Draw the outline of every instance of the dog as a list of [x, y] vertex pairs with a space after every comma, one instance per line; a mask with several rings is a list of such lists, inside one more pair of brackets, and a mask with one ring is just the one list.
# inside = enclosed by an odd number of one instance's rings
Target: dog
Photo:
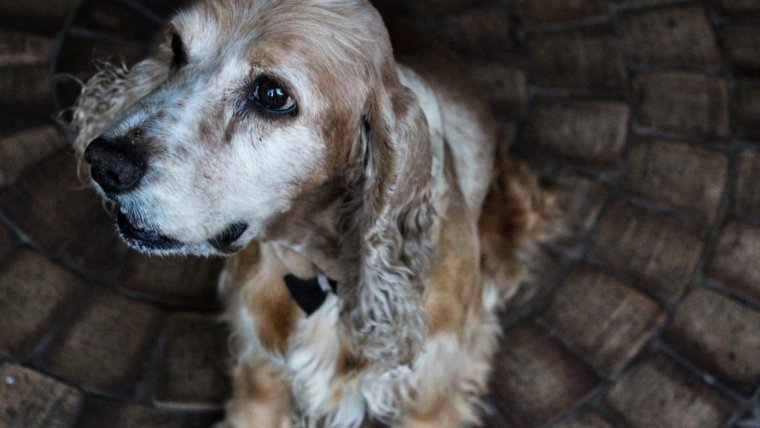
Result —
[[163, 30], [160, 43], [150, 57], [130, 68], [105, 66], [83, 86], [73, 112], [74, 147], [97, 192], [115, 206], [117, 232], [130, 247], [147, 254], [229, 256], [218, 286], [232, 334], [231, 378], [233, 389], [222, 427], [355, 427], [379, 424], [402, 427], [458, 427], [478, 424], [500, 330], [498, 310], [526, 276], [526, 267], [553, 214], [552, 199], [526, 167], [506, 154], [505, 144], [478, 91], [467, 82], [461, 67], [442, 50], [421, 48], [404, 59], [394, 52], [382, 18], [367, 0], [219, 0], [194, 3], [177, 14]]

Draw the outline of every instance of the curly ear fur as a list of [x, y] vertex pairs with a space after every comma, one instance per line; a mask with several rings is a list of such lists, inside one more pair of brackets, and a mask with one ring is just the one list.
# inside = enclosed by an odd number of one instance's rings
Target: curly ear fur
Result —
[[424, 281], [429, 271], [433, 252], [432, 231], [435, 215], [431, 202], [431, 188], [430, 169], [431, 157], [427, 123], [417, 99], [410, 90], [400, 84], [394, 75], [383, 90], [372, 93], [365, 113], [362, 140], [365, 152], [363, 170], [361, 176], [358, 212], [354, 212], [352, 222], [359, 251], [355, 277], [348, 282], [355, 285], [344, 292], [343, 316], [357, 351], [370, 362], [387, 369], [410, 363], [419, 350], [425, 338], [426, 323], [420, 302]]
[[161, 46], [153, 57], [143, 60], [129, 69], [123, 64], [119, 66], [105, 62], [99, 63], [99, 71], [85, 83], [73, 108], [73, 114], [70, 126], [74, 136], [73, 147], [80, 158], [87, 145], [102, 132], [105, 127], [121, 113], [137, 101], [146, 96], [168, 77], [171, 58], [171, 53], [166, 46]]

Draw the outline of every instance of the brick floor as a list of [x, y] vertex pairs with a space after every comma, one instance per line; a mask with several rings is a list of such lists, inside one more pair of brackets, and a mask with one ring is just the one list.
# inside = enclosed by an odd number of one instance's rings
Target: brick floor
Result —
[[690, 73], [665, 72], [654, 74], [645, 74], [636, 78], [634, 84], [635, 97], [639, 107], [635, 117], [640, 126], [649, 130], [699, 137], [726, 137], [729, 132], [727, 87], [723, 78]]
[[63, 428], [70, 427], [76, 416], [80, 400], [80, 395], [75, 389], [56, 381], [37, 372], [15, 364], [1, 364], [0, 369], [0, 426], [11, 428], [41, 427], [50, 428]]
[[469, 68], [470, 75], [473, 80], [484, 87], [490, 88], [487, 97], [496, 115], [503, 117], [514, 117], [523, 113], [525, 109], [525, 102], [527, 97], [526, 80], [522, 58], [511, 55], [510, 59], [491, 60], [473, 60]]
[[590, 252], [592, 258], [630, 277], [636, 286], [656, 294], [671, 302], [679, 297], [687, 284], [698, 261], [702, 249], [703, 233], [679, 221], [670, 215], [655, 213], [644, 208], [625, 202], [617, 202], [609, 208], [600, 221]]
[[605, 12], [604, 3], [600, 0], [571, 0], [563, 2], [559, 2], [552, 0], [516, 0], [513, 5], [517, 11], [518, 15], [525, 23], [529, 27], [536, 27], [562, 23], [563, 22], [593, 18], [605, 17]]
[[54, 372], [83, 386], [88, 389], [122, 395], [130, 394], [136, 383], [155, 343], [164, 316], [161, 311], [144, 303], [131, 300], [108, 291], [97, 290], [77, 312], [73, 319], [51, 347], [46, 358], [46, 365]]
[[56, 129], [51, 126], [44, 126], [13, 134], [0, 140], [0, 186], [11, 184], [22, 171], [64, 147], [63, 141]]
[[724, 29], [722, 33], [727, 50], [729, 60], [735, 68], [743, 72], [755, 73], [760, 71], [760, 28], [754, 25], [742, 24], [729, 26]]
[[68, 305], [84, 291], [85, 287], [76, 277], [59, 266], [32, 251], [24, 249], [5, 261], [0, 274], [0, 311], [3, 315], [0, 319], [0, 331], [4, 331], [0, 338], [0, 352], [5, 353], [21, 358], [32, 352], [35, 345], [65, 311]]
[[756, 0], [712, 0], [713, 5], [722, 13], [728, 15], [736, 15], [740, 16], [747, 13], [757, 12], [760, 11], [760, 1]]
[[72, 154], [67, 152], [62, 152], [43, 161], [20, 176], [16, 185], [0, 189], [0, 209], [28, 235], [32, 240], [46, 248], [52, 249], [74, 238], [79, 231], [88, 224], [94, 213], [102, 209], [102, 205], [91, 190], [85, 188], [76, 175], [76, 163]]
[[470, 58], [479, 58], [494, 59], [500, 57], [504, 51], [518, 48], [510, 16], [502, 6], [491, 6], [472, 10], [450, 17], [446, 24], [445, 33], [459, 51], [466, 54]]
[[636, 428], [665, 428], [677, 426], [700, 427], [721, 427], [730, 415], [731, 403], [716, 391], [694, 379], [663, 356], [656, 355], [645, 360], [632, 369], [618, 382], [610, 390], [606, 397], [606, 401], [612, 410], [618, 414], [627, 425]]
[[149, 258], [131, 251], [125, 265], [121, 286], [130, 291], [135, 292], [171, 302], [179, 303], [184, 302], [201, 306], [214, 306], [215, 302], [217, 278], [223, 261], [219, 259], [211, 260], [175, 258]]
[[612, 428], [613, 426], [601, 416], [592, 411], [583, 411], [556, 425], [557, 428]]
[[565, 278], [562, 284], [553, 294], [540, 316], [560, 336], [569, 341], [596, 365], [610, 375], [614, 375], [632, 359], [646, 342], [665, 321], [665, 314], [652, 299], [627, 287], [606, 275], [587, 267], [575, 266]]
[[626, 92], [627, 82], [622, 46], [609, 30], [575, 30], [566, 32], [540, 34], [531, 38], [528, 43], [528, 48], [533, 57], [534, 81], [541, 88], [566, 89], [620, 93]]
[[594, 180], [566, 171], [552, 171], [551, 176], [554, 181], [554, 187], [559, 209], [563, 214], [563, 226], [566, 234], [559, 240], [559, 244], [571, 247], [576, 247], [591, 229], [601, 211], [604, 198], [608, 190], [601, 184]]
[[760, 218], [760, 187], [756, 185], [760, 179], [760, 152], [754, 151], [744, 151], [740, 157], [740, 162], [734, 195], [736, 202], [736, 209], [739, 213]]
[[760, 302], [760, 256], [760, 228], [754, 227], [735, 221], [726, 225], [719, 238], [713, 258], [708, 267], [708, 274], [738, 294], [750, 299]]
[[624, 38], [635, 62], [642, 64], [678, 66], [716, 66], [721, 62], [717, 44], [703, 6], [669, 7], [630, 12], [622, 15], [622, 23]]
[[667, 330], [666, 337], [669, 342], [692, 360], [736, 386], [740, 390], [746, 393], [753, 392], [760, 382], [760, 358], [756, 358], [760, 346], [760, 337], [757, 333], [760, 328], [760, 314], [748, 306], [727, 297], [702, 288], [695, 288], [683, 301], [677, 311], [672, 323]]
[[664, 205], [692, 215], [702, 221], [709, 223], [715, 220], [718, 208], [726, 183], [728, 164], [727, 154], [677, 142], [658, 140], [635, 140], [631, 145], [629, 151], [629, 167], [625, 182], [625, 188], [630, 192], [647, 198]]
[[742, 134], [750, 138], [756, 139], [760, 139], [760, 84], [746, 82], [742, 82], [737, 84], [734, 101], [733, 112], [735, 118], [742, 130]]
[[597, 382], [589, 370], [577, 361], [558, 344], [532, 326], [520, 325], [509, 331], [502, 338], [503, 345], [497, 359], [493, 384], [494, 393], [504, 406], [508, 417], [516, 426], [539, 426], [551, 421], [592, 390]]
[[158, 428], [172, 425], [173, 416], [171, 413], [157, 410], [148, 407], [136, 405], [130, 405], [126, 406], [116, 401], [104, 399], [91, 399], [86, 401], [81, 414], [77, 422], [77, 426], [81, 428], [99, 428], [107, 425], [113, 428], [130, 428], [134, 427], [147, 428]]
[[[760, 82], [760, 0], [673, 1], [669, 0], [375, 0], [382, 10], [421, 25], [466, 59], [474, 94], [489, 102], [509, 144], [532, 163], [554, 187], [566, 233], [529, 260], [534, 277], [519, 286], [501, 317], [505, 330], [495, 363], [488, 402], [494, 411], [482, 427], [714, 427], [736, 422], [742, 428], [760, 426], [760, 244]], [[78, 82], [53, 75], [69, 73], [82, 80], [94, 71], [93, 56], [131, 63], [142, 57], [165, 19], [186, 0], [29, 0], [24, 2], [0, 0], [0, 314], [0, 428], [128, 427], [207, 428], [222, 418], [222, 405], [230, 390], [224, 369], [227, 331], [217, 321], [216, 277], [222, 260], [147, 258], [127, 249], [113, 233], [113, 223], [97, 198], [75, 175], [75, 162], [52, 121], [56, 109], [70, 105], [79, 93]]]
[[171, 317], [165, 334], [166, 348], [165, 356], [160, 366], [160, 374], [157, 382], [155, 400], [167, 403], [188, 403], [212, 405], [227, 396], [228, 388], [225, 372], [225, 360], [226, 332], [218, 321], [217, 316], [187, 313], [179, 313]]
[[624, 145], [629, 114], [629, 107], [623, 103], [602, 101], [570, 101], [542, 98], [537, 101], [531, 121], [528, 125], [528, 139], [536, 149], [551, 156], [592, 166], [607, 167], [613, 166], [619, 161]]

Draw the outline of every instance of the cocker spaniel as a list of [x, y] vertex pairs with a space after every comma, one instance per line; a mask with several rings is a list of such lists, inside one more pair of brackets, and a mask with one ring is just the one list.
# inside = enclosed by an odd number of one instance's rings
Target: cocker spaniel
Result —
[[226, 405], [226, 427], [356, 427], [378, 423], [401, 427], [456, 427], [477, 424], [500, 329], [497, 311], [525, 274], [524, 265], [552, 208], [551, 200], [525, 168], [507, 156], [493, 121], [456, 63], [436, 49], [418, 49], [402, 64], [395, 59], [384, 21], [367, 0], [220, 0], [195, 3], [177, 14], [167, 26], [153, 55], [130, 69], [106, 66], [85, 85], [74, 109], [75, 147], [101, 196], [115, 205], [118, 234], [133, 248], [151, 254], [230, 255], [219, 282], [227, 319], [233, 331], [231, 373], [234, 394]]

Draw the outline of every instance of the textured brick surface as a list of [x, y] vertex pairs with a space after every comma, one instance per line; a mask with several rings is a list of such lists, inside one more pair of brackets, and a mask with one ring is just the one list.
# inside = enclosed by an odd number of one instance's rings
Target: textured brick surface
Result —
[[91, 389], [127, 395], [131, 390], [149, 356], [163, 318], [161, 311], [149, 305], [125, 298], [112, 292], [98, 290], [79, 310], [72, 322], [60, 335], [49, 354], [48, 364], [54, 372]]
[[205, 411], [187, 412], [185, 416], [181, 418], [182, 423], [179, 425], [185, 428], [205, 428], [213, 426], [218, 422], [224, 419], [222, 411], [218, 410], [216, 411]]
[[623, 31], [627, 45], [635, 62], [642, 64], [677, 66], [698, 66], [719, 65], [720, 59], [717, 44], [703, 7], [699, 6], [687, 6], [656, 9], [651, 9], [624, 14], [621, 20]]
[[[454, 15], [458, 13], [461, 13], [471, 8], [481, 6], [488, 3], [488, 0], [409, 0], [409, 3], [413, 10], [424, 15], [440, 18], [449, 15]], [[374, 3], [382, 3], [382, 1], [378, 1]]]
[[29, 250], [22, 250], [4, 263], [0, 276], [0, 348], [0, 352], [22, 357], [31, 352], [33, 347], [56, 319], [63, 313], [67, 306], [84, 287], [80, 281], [62, 268]]
[[736, 69], [748, 72], [756, 72], [760, 71], [760, 26], [756, 25], [738, 25], [725, 27], [722, 33], [727, 51], [729, 60]]
[[148, 408], [142, 406], [130, 405], [103, 399], [89, 399], [85, 403], [76, 425], [79, 428], [101, 428], [106, 426], [110, 428], [167, 428], [171, 426], [172, 422], [172, 415], [168, 413]]
[[565, 245], [574, 246], [586, 235], [593, 225], [600, 212], [604, 196], [607, 192], [604, 186], [591, 179], [567, 172], [552, 172], [553, 186], [559, 210], [562, 214], [562, 219], [565, 235], [560, 242]]
[[760, 218], [760, 186], [757, 185], [760, 183], [760, 152], [754, 151], [744, 151], [740, 156], [740, 162], [734, 195], [736, 203], [736, 208], [740, 213], [749, 215]]
[[0, 138], [0, 187], [9, 184], [23, 171], [42, 159], [58, 150], [63, 148], [63, 141], [56, 129], [52, 125], [28, 130]]
[[760, 84], [754, 83], [742, 82], [737, 85], [735, 92], [733, 109], [733, 115], [741, 129], [742, 134], [754, 139], [760, 139]]
[[124, 63], [129, 65], [133, 64], [142, 57], [143, 49], [137, 44], [113, 40], [109, 40], [81, 37], [68, 37], [61, 48], [61, 52], [57, 66], [58, 72], [75, 73], [79, 74], [83, 73], [88, 74], [95, 72], [94, 60], [107, 60], [111, 62], [119, 64], [123, 61]]
[[535, 301], [538, 295], [547, 288], [547, 284], [552, 283], [557, 279], [567, 265], [566, 260], [556, 254], [545, 251], [538, 251], [531, 257], [533, 261], [527, 280], [520, 283], [514, 286], [514, 295], [508, 299], [503, 310], [505, 325], [509, 325], [523, 318], [530, 313], [531, 307], [530, 303]]
[[160, 375], [156, 384], [155, 397], [160, 402], [207, 404], [217, 403], [228, 396], [228, 387], [225, 371], [227, 333], [218, 322], [215, 316], [196, 314], [176, 314], [170, 319], [166, 334], [166, 355], [160, 366]]
[[10, 231], [4, 226], [0, 225], [0, 257], [5, 256], [10, 249], [16, 244], [16, 240]]
[[760, 302], [760, 228], [754, 227], [739, 222], [731, 222], [723, 229], [714, 252], [714, 256], [708, 268], [709, 275], [718, 280], [723, 284], [743, 296]]
[[609, 374], [615, 374], [636, 354], [645, 342], [664, 321], [665, 315], [653, 300], [621, 284], [610, 277], [588, 267], [576, 266], [566, 277], [560, 287], [554, 292], [541, 316], [560, 336], [571, 342], [592, 361]]
[[656, 428], [685, 427], [706, 428], [722, 426], [730, 414], [730, 402], [705, 385], [690, 377], [663, 356], [655, 356], [642, 362], [632, 369], [618, 382], [610, 390], [606, 398], [609, 406], [632, 428]]
[[622, 48], [619, 41], [608, 30], [577, 30], [579, 31], [555, 32], [537, 35], [531, 38], [528, 43], [528, 49], [532, 55], [535, 84], [544, 88], [584, 90], [589, 91], [609, 91], [617, 93], [624, 93], [628, 84]]
[[721, 12], [727, 14], [740, 16], [746, 13], [760, 12], [760, 0], [711, 0], [712, 4]]
[[119, 238], [115, 229], [114, 220], [109, 217], [104, 210], [99, 210], [94, 216], [90, 216], [90, 220], [86, 226], [76, 234], [76, 238], [63, 248], [62, 255], [67, 262], [90, 275], [108, 283], [116, 283], [122, 278], [129, 274], [124, 271], [124, 263], [128, 254], [135, 250], [129, 250], [125, 243]]
[[506, 410], [506, 414], [517, 427], [537, 426], [550, 421], [591, 390], [595, 386], [595, 381], [591, 374], [556, 343], [534, 328], [526, 325], [520, 325], [507, 332], [502, 339], [503, 346], [496, 360], [493, 391]]
[[671, 301], [679, 297], [683, 289], [687, 284], [700, 255], [702, 248], [703, 234], [692, 229], [668, 215], [652, 213], [645, 209], [623, 202], [618, 202], [611, 206], [602, 217], [597, 234], [590, 251], [592, 257], [630, 277], [638, 285]]
[[[640, 426], [719, 426], [732, 414], [747, 422], [750, 397], [758, 398], [758, 246], [757, 144], [760, 140], [760, 94], [757, 34], [760, 0], [668, 1], [664, 0], [374, 0], [383, 12], [421, 25], [425, 32], [459, 52], [478, 86], [471, 89], [475, 96], [489, 102], [499, 121], [506, 121], [517, 150], [543, 169], [547, 181], [556, 183], [559, 212], [570, 233], [530, 257], [532, 278], [519, 287], [500, 318], [508, 330], [502, 341], [488, 401], [498, 410], [485, 426], [635, 427]], [[98, 199], [74, 177], [74, 159], [50, 143], [53, 92], [57, 106], [70, 106], [80, 89], [74, 79], [57, 79], [51, 93], [51, 73], [71, 73], [82, 79], [92, 72], [95, 55], [132, 63], [146, 51], [161, 20], [179, 7], [182, 0], [0, 0], [0, 339], [0, 362], [24, 361], [44, 383], [43, 393], [0, 391], [0, 427], [8, 426], [6, 415], [24, 413], [11, 428], [124, 426], [206, 428], [222, 418], [221, 402], [228, 393], [223, 368], [226, 333], [214, 325], [216, 262], [150, 259], [130, 252], [116, 237]], [[65, 384], [84, 396], [71, 407], [61, 405], [52, 391]], [[672, 323], [664, 335], [649, 335], [665, 311]], [[20, 230], [43, 248], [38, 254], [22, 248]], [[728, 400], [700, 379], [717, 379]], [[676, 304], [694, 273], [695, 280], [684, 304]], [[90, 290], [69, 272], [77, 272], [94, 286]], [[669, 357], [645, 355], [664, 346]], [[81, 5], [63, 25], [75, 2]], [[707, 259], [697, 265], [705, 245]], [[37, 373], [52, 373], [55, 381]]]
[[47, 159], [35, 167], [28, 170], [18, 178], [16, 185], [0, 190], [0, 208], [29, 236], [44, 247], [51, 248], [71, 239], [85, 226], [89, 224], [92, 214], [101, 209], [101, 204], [92, 190], [84, 188], [76, 174], [76, 163], [73, 156], [67, 152], [62, 152]]
[[645, 197], [665, 206], [689, 213], [699, 219], [711, 223], [715, 218], [727, 177], [728, 159], [725, 153], [692, 146], [682, 143], [660, 140], [636, 140], [631, 145], [629, 151], [629, 167], [625, 182], [626, 191]]
[[452, 16], [447, 22], [445, 32], [454, 45], [462, 52], [469, 57], [490, 58], [499, 57], [503, 51], [516, 48], [517, 46], [510, 18], [506, 11], [503, 7], [491, 5], [487, 7], [474, 10]]
[[76, 417], [80, 399], [78, 392], [74, 389], [17, 364], [0, 364], [0, 426], [8, 428], [67, 428], [71, 426]]
[[541, 153], [583, 164], [601, 166], [612, 166], [619, 160], [625, 141], [629, 110], [625, 104], [605, 101], [560, 101], [552, 99], [541, 99], [537, 102], [528, 127], [528, 140]]
[[639, 106], [636, 116], [637, 123], [642, 127], [654, 130], [698, 137], [723, 137], [728, 135], [729, 127], [726, 84], [722, 78], [697, 74], [670, 72], [658, 74], [645, 74], [635, 78], [634, 93]]
[[666, 339], [691, 360], [717, 374], [746, 393], [752, 392], [760, 380], [760, 359], [757, 354], [760, 347], [760, 314], [749, 307], [715, 292], [700, 288], [694, 288], [682, 302], [671, 325], [666, 332]]
[[569, 0], [565, 1], [547, 0], [516, 0], [513, 3], [518, 14], [528, 27], [536, 27], [556, 24], [564, 22], [599, 17], [603, 17], [605, 10], [604, 2], [601, 0]]
[[157, 31], [157, 24], [124, 3], [113, 1], [96, 1], [86, 1], [73, 24], [77, 26], [112, 34], [128, 39], [134, 39], [149, 42]]
[[150, 257], [130, 251], [126, 265], [124, 278], [122, 286], [131, 291], [173, 301], [193, 303], [212, 306], [216, 303], [216, 289], [218, 274], [222, 265], [222, 261], [218, 259], [184, 258], [177, 257], [167, 258], [160, 258]]
[[52, 110], [52, 104], [51, 80], [46, 64], [23, 64], [0, 67], [0, 130], [7, 130], [16, 129], [48, 123]]
[[583, 411], [555, 426], [558, 428], [612, 428], [612, 425], [596, 413], [591, 411]]
[[9, 31], [0, 29], [0, 66], [11, 64], [17, 65], [24, 64], [45, 64], [51, 53], [53, 42], [52, 38], [36, 36], [15, 31]]
[[470, 76], [483, 90], [494, 111], [498, 116], [505, 117], [516, 116], [524, 111], [526, 99], [526, 78], [521, 58], [512, 57], [508, 60], [491, 61], [487, 60], [477, 60], [467, 66]]
[[53, 35], [60, 27], [66, 17], [80, 1], [78, 0], [62, 0], [58, 1], [42, 0], [32, 0], [21, 2], [13, 0], [0, 0], [0, 26], [7, 28], [12, 28], [20, 30], [28, 30]]

